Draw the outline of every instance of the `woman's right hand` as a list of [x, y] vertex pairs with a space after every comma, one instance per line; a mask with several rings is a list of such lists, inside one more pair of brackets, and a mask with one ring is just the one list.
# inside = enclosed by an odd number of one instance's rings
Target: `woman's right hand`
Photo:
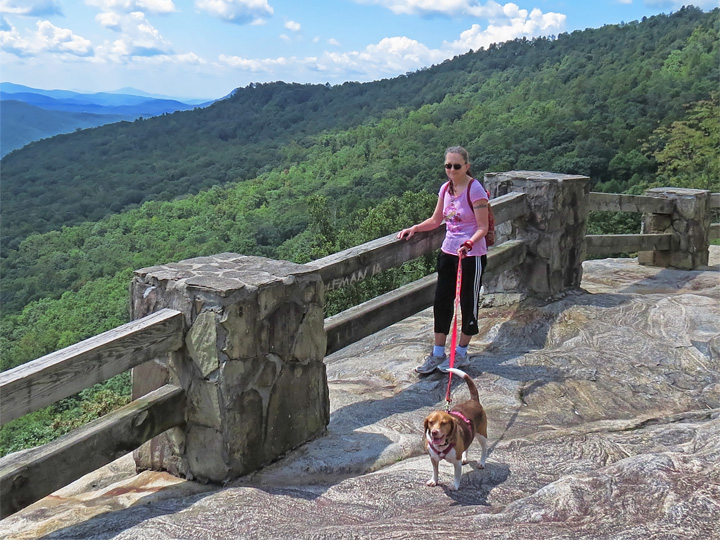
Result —
[[412, 226], [412, 227], [405, 229], [401, 230], [397, 235], [398, 240], [399, 239], [403, 239], [408, 240], [415, 234], [416, 230], [416, 226]]

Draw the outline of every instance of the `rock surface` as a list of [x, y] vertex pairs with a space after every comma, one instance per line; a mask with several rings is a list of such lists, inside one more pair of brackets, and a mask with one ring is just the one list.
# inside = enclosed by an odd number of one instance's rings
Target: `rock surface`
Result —
[[[489, 455], [486, 469], [478, 469], [479, 446], [472, 445], [459, 492], [449, 491], [453, 468], [443, 461], [438, 488], [424, 486], [432, 470], [422, 447], [422, 420], [429, 411], [443, 407], [447, 377], [438, 373], [420, 378], [411, 371], [428, 350], [433, 319], [429, 309], [326, 358], [330, 388], [331, 420], [327, 433], [260, 471], [223, 487], [184, 481], [160, 472], [135, 473], [129, 455], [0, 522], [0, 532], [10, 538], [80, 539], [307, 539], [566, 538], [577, 539], [720, 538], [720, 248], [712, 247], [709, 268], [693, 272], [639, 266], [635, 259], [609, 259], [584, 262], [583, 290], [546, 305], [488, 307], [483, 310], [481, 336], [471, 344], [468, 372], [475, 380], [489, 418]], [[467, 398], [465, 384], [453, 377], [453, 401]]]

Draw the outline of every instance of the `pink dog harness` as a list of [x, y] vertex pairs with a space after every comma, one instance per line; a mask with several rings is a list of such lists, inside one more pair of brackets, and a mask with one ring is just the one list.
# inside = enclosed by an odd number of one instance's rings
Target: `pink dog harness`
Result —
[[457, 411], [450, 411], [449, 414], [453, 415], [459, 418], [465, 422], [466, 423], [467, 423], [471, 430], [472, 431], [473, 431], [473, 427], [471, 422], [461, 413]]
[[[440, 459], [442, 459], [451, 452], [454, 448], [454, 443], [452, 443], [444, 450], [440, 450], [429, 440], [428, 443], [433, 452], [437, 454]], [[453, 415], [459, 418], [469, 425], [471, 433], [474, 437], [474, 430], [471, 422], [461, 413], [457, 411], [450, 411], [449, 414]]]
[[433, 442], [428, 441], [428, 444], [435, 454], [437, 454], [440, 459], [442, 459], [452, 451], [454, 447], [454, 443], [452, 443], [443, 451], [439, 450], [436, 446], [431, 443]]

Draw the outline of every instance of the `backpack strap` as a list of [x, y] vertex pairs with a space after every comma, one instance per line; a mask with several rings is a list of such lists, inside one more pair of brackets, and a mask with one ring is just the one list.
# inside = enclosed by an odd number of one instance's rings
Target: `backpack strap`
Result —
[[477, 180], [473, 177], [466, 188], [466, 193], [468, 205], [473, 213], [474, 213], [474, 211], [472, 203], [470, 197], [470, 192], [472, 184]]
[[[473, 183], [473, 182], [478, 181], [474, 178], [472, 178], [468, 185], [466, 189], [466, 194], [468, 205], [472, 211], [473, 208], [472, 203], [470, 197], [470, 189]], [[450, 181], [449, 181], [445, 183], [445, 184], [442, 191], [441, 196], [444, 200], [445, 193], [446, 194], [449, 187]]]
[[450, 183], [450, 181], [449, 181], [444, 184], [441, 194], [441, 198], [442, 196], [443, 200], [448, 190]]

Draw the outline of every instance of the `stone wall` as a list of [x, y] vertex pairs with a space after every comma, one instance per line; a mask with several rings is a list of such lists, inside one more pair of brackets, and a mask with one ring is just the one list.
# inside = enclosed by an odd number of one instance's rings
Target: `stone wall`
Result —
[[179, 352], [136, 368], [133, 372], [133, 399], [167, 382], [182, 386], [189, 396], [185, 427], [171, 430], [147, 443], [135, 453], [137, 468], [166, 470], [177, 476], [215, 482], [224, 482], [261, 467], [301, 444], [323, 433], [329, 421], [329, 402], [324, 358], [326, 347], [323, 310], [324, 292], [320, 277], [307, 267], [291, 263], [227, 253], [137, 270], [131, 286], [133, 319], [166, 307], [181, 311], [187, 320], [186, 346]]
[[668, 199], [673, 202], [673, 212], [669, 214], [643, 214], [642, 233], [673, 233], [672, 250], [640, 252], [638, 258], [640, 264], [685, 269], [694, 269], [708, 264], [709, 235], [711, 219], [710, 192], [703, 190], [667, 187], [648, 189], [645, 194], [654, 197]]
[[585, 257], [585, 239], [588, 211], [588, 196], [590, 188], [589, 177], [533, 171], [512, 171], [503, 173], [489, 173], [485, 175], [484, 184], [491, 194], [491, 199], [512, 192], [526, 193], [529, 213], [524, 217], [502, 225], [498, 229], [498, 242], [513, 238], [524, 240], [527, 246], [527, 256], [524, 262], [511, 271], [506, 272], [485, 286], [491, 291], [515, 292], [522, 298], [527, 297], [550, 298], [568, 289], [579, 288], [582, 277], [582, 263]]

